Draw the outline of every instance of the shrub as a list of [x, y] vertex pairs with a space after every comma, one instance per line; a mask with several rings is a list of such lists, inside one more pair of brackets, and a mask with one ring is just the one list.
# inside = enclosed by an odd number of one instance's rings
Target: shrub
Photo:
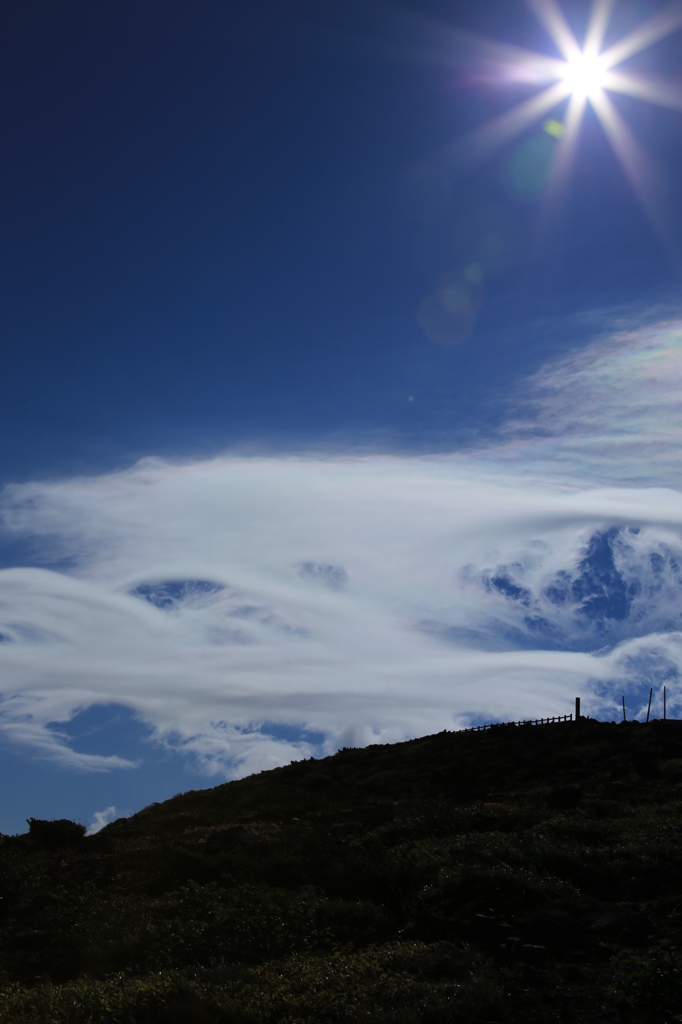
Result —
[[635, 1009], [646, 1008], [650, 1013], [665, 1014], [678, 1013], [682, 1007], [682, 953], [664, 939], [644, 952], [625, 950], [613, 958], [614, 978], [610, 991], [619, 1005]]
[[67, 819], [45, 820], [30, 818], [26, 820], [29, 826], [29, 839], [38, 846], [47, 849], [56, 849], [67, 847], [77, 846], [84, 840], [86, 832], [85, 826]]

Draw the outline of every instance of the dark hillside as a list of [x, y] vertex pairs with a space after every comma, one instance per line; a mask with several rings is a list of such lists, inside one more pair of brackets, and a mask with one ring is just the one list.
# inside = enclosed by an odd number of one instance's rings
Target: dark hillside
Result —
[[187, 793], [113, 824], [89, 839], [72, 823], [31, 822], [30, 833], [0, 841], [0, 1021], [109, 1022], [385, 1022], [664, 1022], [682, 1013], [682, 822], [682, 722], [613, 724], [582, 720], [578, 723], [499, 728], [479, 733], [446, 733], [402, 744], [343, 751], [328, 759], [305, 761], [208, 790]]

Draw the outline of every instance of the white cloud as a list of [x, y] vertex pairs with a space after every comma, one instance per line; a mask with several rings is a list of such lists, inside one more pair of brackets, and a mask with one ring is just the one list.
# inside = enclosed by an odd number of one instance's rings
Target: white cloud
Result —
[[[96, 477], [17, 485], [6, 489], [1, 514], [7, 531], [36, 541], [74, 567], [66, 574], [22, 567], [0, 571], [1, 729], [43, 753], [92, 770], [129, 766], [126, 760], [73, 753], [65, 734], [52, 726], [95, 704], [122, 703], [152, 728], [156, 738], [196, 758], [206, 771], [240, 775], [310, 754], [312, 739], [279, 739], [268, 726], [294, 725], [326, 735], [326, 747], [393, 740], [466, 724], [472, 717], [493, 720], [565, 713], [578, 693], [588, 710], [610, 711], [623, 686], [635, 701], [648, 680], [672, 685], [671, 706], [682, 655], [676, 617], [682, 616], [675, 565], [682, 542], [682, 494], [675, 490], [669, 449], [682, 403], [674, 401], [682, 333], [667, 325], [654, 334], [620, 336], [546, 370], [532, 385], [540, 403], [541, 423], [496, 449], [446, 457], [225, 457], [188, 463], [145, 460], [129, 470]], [[614, 527], [607, 553], [589, 555], [589, 571], [580, 568], [600, 532]], [[617, 601], [621, 579], [627, 615], [610, 604], [599, 619], [600, 590]], [[602, 475], [608, 486], [594, 487], [602, 461], [617, 463]], [[563, 603], [551, 589], [559, 579], [569, 595]], [[613, 569], [598, 568], [601, 556], [613, 559]], [[636, 427], [619, 428], [631, 414]]]
[[96, 834], [117, 817], [116, 807], [112, 805], [105, 809], [94, 813], [93, 820], [87, 829], [86, 834], [88, 836]]

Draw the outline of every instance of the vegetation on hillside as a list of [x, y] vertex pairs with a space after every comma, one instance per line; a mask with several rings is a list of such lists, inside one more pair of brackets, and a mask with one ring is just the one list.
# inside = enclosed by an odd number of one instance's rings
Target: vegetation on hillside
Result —
[[345, 750], [325, 760], [308, 760], [211, 789], [187, 793], [113, 823], [91, 838], [72, 822], [30, 822], [29, 834], [0, 839], [0, 1022], [147, 1024], [249, 1022], [269, 1024], [532, 1022], [667, 1021], [682, 1013], [682, 850], [682, 722], [610, 724], [584, 720], [578, 723], [500, 728], [478, 733], [445, 733], [402, 744]]

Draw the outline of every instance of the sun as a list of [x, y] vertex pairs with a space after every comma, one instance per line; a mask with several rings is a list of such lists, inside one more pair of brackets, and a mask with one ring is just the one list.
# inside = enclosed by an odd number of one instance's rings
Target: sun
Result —
[[594, 0], [584, 41], [581, 47], [556, 0], [526, 0], [556, 46], [559, 55], [555, 57], [480, 38], [477, 50], [488, 67], [495, 66], [501, 83], [533, 82], [541, 87], [539, 91], [461, 140], [455, 147], [466, 162], [484, 158], [538, 121], [557, 111], [547, 123], [555, 124], [559, 148], [554, 166], [554, 181], [563, 177], [571, 164], [585, 108], [589, 104], [593, 109], [620, 163], [652, 221], [662, 223], [656, 208], [655, 190], [648, 162], [629, 126], [609, 96], [618, 93], [682, 112], [682, 87], [659, 78], [653, 79], [627, 69], [626, 61], [682, 27], [682, 2], [677, 0], [670, 6], [662, 8], [619, 40], [603, 50], [603, 45], [615, 0]]
[[566, 62], [562, 77], [571, 94], [585, 97], [589, 99], [595, 98], [605, 86], [608, 80], [608, 72], [603, 60], [597, 55], [581, 52]]

